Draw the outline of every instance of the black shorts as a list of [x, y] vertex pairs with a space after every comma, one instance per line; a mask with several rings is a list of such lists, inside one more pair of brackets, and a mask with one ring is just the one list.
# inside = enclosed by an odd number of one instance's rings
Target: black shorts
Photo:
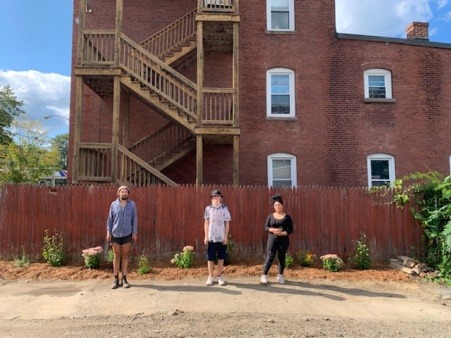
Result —
[[227, 245], [226, 245], [221, 242], [208, 242], [207, 247], [207, 260], [210, 261], [214, 261], [217, 259], [226, 259], [227, 255]]
[[124, 237], [116, 237], [112, 236], [111, 239], [111, 244], [117, 244], [122, 245], [127, 244], [132, 242], [132, 234], [129, 235]]

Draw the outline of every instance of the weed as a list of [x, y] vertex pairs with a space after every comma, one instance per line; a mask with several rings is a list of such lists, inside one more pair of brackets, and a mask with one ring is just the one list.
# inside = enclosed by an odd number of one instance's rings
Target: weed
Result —
[[151, 271], [151, 267], [149, 263], [148, 258], [143, 254], [139, 257], [138, 262], [138, 273], [141, 275], [147, 274]]
[[193, 247], [191, 246], [185, 246], [182, 252], [180, 253], [175, 254], [174, 258], [172, 260], [171, 258], [171, 263], [175, 264], [177, 267], [182, 268], [189, 268], [193, 265], [195, 257], [195, 253], [193, 251]]
[[51, 265], [56, 267], [64, 265], [66, 261], [67, 256], [63, 250], [63, 239], [62, 235], [57, 233], [51, 236], [49, 234], [49, 230], [46, 228], [44, 238], [44, 245], [42, 251], [42, 255], [45, 261]]

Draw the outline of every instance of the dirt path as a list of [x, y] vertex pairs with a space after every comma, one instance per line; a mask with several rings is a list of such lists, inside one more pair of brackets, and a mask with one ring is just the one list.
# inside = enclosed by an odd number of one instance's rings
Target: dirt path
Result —
[[264, 286], [258, 284], [256, 278], [244, 277], [228, 278], [228, 285], [206, 287], [202, 278], [186, 278], [176, 281], [146, 279], [133, 281], [131, 289], [110, 290], [110, 280], [98, 279], [75, 281], [3, 281], [0, 287], [0, 332], [2, 337], [35, 337], [50, 336], [77, 337], [87, 335], [94, 337], [114, 336], [121, 337], [207, 337], [216, 336], [295, 337], [338, 336], [351, 337], [355, 336], [378, 337], [388, 336], [411, 337], [424, 336], [449, 337], [451, 330], [451, 301], [443, 299], [443, 288], [422, 283], [406, 283], [371, 281], [323, 280], [291, 280], [285, 285], [272, 284]]

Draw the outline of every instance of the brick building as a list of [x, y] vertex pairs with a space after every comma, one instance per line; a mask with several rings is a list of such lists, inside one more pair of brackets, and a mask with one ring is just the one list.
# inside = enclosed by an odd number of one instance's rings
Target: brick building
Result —
[[138, 185], [157, 183], [171, 184], [194, 183], [268, 185], [370, 186], [384, 184], [411, 172], [434, 170], [449, 175], [451, 165], [451, 45], [428, 41], [428, 23], [414, 23], [406, 28], [406, 39], [379, 37], [337, 33], [335, 27], [335, 2], [330, 0], [241, 1], [235, 0], [74, 0], [73, 76], [72, 80], [69, 175], [73, 182], [121, 182]]

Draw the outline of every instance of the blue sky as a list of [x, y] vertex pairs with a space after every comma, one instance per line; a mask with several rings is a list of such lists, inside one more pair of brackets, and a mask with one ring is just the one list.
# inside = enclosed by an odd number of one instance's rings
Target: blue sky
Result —
[[[68, 132], [68, 122], [64, 117], [69, 117], [69, 106], [72, 42], [73, 0], [0, 0], [0, 40], [2, 44], [0, 51], [0, 86], [10, 85], [18, 98], [24, 101], [23, 109], [27, 112], [27, 118], [39, 121], [48, 132], [49, 137]], [[451, 43], [451, 0], [336, 0], [337, 32], [400, 38], [405, 38], [405, 26], [414, 21], [429, 22], [430, 41]], [[43, 115], [56, 115], [46, 120]]]

